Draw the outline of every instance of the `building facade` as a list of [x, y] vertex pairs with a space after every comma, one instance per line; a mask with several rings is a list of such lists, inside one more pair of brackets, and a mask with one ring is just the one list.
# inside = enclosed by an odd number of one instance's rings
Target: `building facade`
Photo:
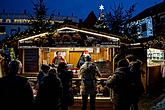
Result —
[[[4, 38], [12, 35], [16, 33], [22, 32], [32, 27], [31, 26], [30, 24], [31, 22], [31, 17], [32, 15], [26, 12], [26, 10], [22, 13], [7, 13], [3, 10], [2, 14], [1, 12], [0, 15], [0, 40], [4, 39]], [[64, 16], [56, 15], [58, 16], [53, 16], [52, 20], [51, 21], [52, 25], [53, 24], [56, 22], [63, 23], [65, 19], [66, 20], [69, 20], [73, 22], [78, 22], [78, 21], [77, 17], [71, 16]]]
[[164, 1], [149, 8], [143, 11], [133, 18], [131, 20], [131, 24], [130, 22], [129, 26], [133, 26], [135, 27], [131, 30], [133, 31], [132, 33], [136, 35], [133, 37], [137, 37], [137, 39], [141, 39], [148, 38], [141, 42], [147, 48], [143, 49], [145, 54], [144, 54], [143, 58], [146, 63], [146, 83], [147, 93], [151, 94], [155, 93], [159, 93], [161, 91], [162, 87], [161, 85], [162, 75], [160, 71], [161, 69], [161, 63], [162, 65], [165, 59], [165, 17], [165, 0]]
[[132, 26], [137, 27], [132, 30], [135, 31], [131, 33], [136, 34], [136, 37], [139, 38], [144, 38], [160, 36], [160, 37], [165, 35], [165, 7], [164, 9], [165, 5], [165, 0], [164, 1], [149, 8], [148, 8], [137, 15], [133, 18], [132, 17], [131, 22], [129, 26]]

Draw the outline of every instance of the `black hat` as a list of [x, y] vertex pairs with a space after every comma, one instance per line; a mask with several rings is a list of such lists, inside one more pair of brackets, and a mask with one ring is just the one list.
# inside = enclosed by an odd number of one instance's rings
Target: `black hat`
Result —
[[86, 61], [91, 61], [91, 56], [90, 55], [86, 55], [86, 57], [85, 55]]
[[120, 67], [128, 67], [129, 65], [128, 61], [126, 59], [122, 59], [118, 61], [117, 66]]

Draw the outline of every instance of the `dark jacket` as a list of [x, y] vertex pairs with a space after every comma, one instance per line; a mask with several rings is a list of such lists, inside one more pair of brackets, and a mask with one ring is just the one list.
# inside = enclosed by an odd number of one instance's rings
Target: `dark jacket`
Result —
[[59, 74], [59, 78], [60, 78], [63, 86], [63, 90], [67, 90], [62, 92], [67, 92], [68, 89], [72, 87], [72, 83], [71, 85], [72, 81], [73, 74], [72, 71], [66, 70], [62, 70]]
[[129, 65], [129, 69], [130, 67], [132, 81], [133, 81], [135, 85], [134, 84], [135, 88], [135, 96], [139, 97], [144, 93], [144, 89], [141, 79], [141, 75], [142, 71], [141, 70], [141, 66], [142, 62], [138, 60], [136, 61], [132, 61]]
[[77, 68], [79, 68], [85, 63], [85, 59], [84, 55], [81, 55], [81, 56], [77, 64]]
[[6, 110], [13, 110], [17, 109], [18, 110], [27, 109], [31, 109], [34, 99], [33, 101], [33, 94], [32, 89], [29, 83], [27, 78], [19, 76], [14, 76], [14, 75], [12, 76], [7, 76], [0, 79], [0, 107], [5, 109]]
[[113, 90], [113, 94], [112, 99], [113, 103], [116, 104], [124, 103], [130, 101], [130, 97], [131, 93], [129, 90], [128, 86], [129, 82], [129, 78], [130, 72], [129, 68], [125, 67], [120, 67], [116, 69], [114, 74], [108, 78], [107, 83], [107, 87], [111, 88]]
[[57, 110], [61, 110], [61, 106], [62, 90], [62, 84], [60, 79], [55, 75], [50, 75], [52, 76], [45, 76], [43, 80], [43, 82], [39, 87], [38, 94], [37, 92], [36, 100], [37, 108], [46, 108], [50, 110], [52, 109]]
[[50, 68], [50, 67], [51, 66], [44, 64], [41, 65], [41, 71], [40, 69], [39, 73], [37, 77], [37, 80], [39, 85], [43, 82], [43, 78], [47, 75], [47, 73]]
[[73, 105], [70, 103], [73, 103], [69, 101], [71, 101], [69, 96], [71, 92], [72, 83], [72, 79], [73, 75], [72, 71], [66, 70], [68, 69], [64, 69], [60, 71], [59, 76], [59, 77], [61, 80], [63, 88], [63, 92], [62, 105], [63, 108], [70, 106], [68, 105]]
[[47, 74], [43, 72], [45, 71], [39, 71], [39, 73], [37, 77], [37, 83], [40, 85], [42, 82], [43, 84], [43, 80], [46, 75]]

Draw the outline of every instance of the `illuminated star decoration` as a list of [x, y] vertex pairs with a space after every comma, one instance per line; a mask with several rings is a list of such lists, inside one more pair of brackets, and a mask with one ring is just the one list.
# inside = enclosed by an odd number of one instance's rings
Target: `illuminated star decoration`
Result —
[[104, 6], [101, 4], [99, 7], [99, 8], [101, 11], [104, 10]]

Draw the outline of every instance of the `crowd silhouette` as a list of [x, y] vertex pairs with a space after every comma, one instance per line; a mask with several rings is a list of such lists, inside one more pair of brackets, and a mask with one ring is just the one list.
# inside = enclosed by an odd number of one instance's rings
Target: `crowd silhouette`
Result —
[[[33, 88], [31, 84], [28, 79], [28, 78], [21, 76], [20, 73], [22, 70], [22, 63], [18, 60], [14, 60], [9, 63], [8, 68], [6, 75], [1, 78], [0, 79], [0, 106], [6, 110], [11, 110], [15, 109], [19, 110], [26, 109], [33, 109], [31, 108], [41, 109], [45, 108], [49, 110], [66, 110], [70, 109], [68, 107], [72, 105], [74, 100], [72, 98], [72, 103], [71, 103], [69, 98], [71, 91], [72, 83], [72, 75], [73, 77], [72, 71], [67, 70], [67, 65], [65, 62], [61, 62], [58, 67], [57, 70], [54, 66], [43, 64], [41, 65], [41, 69], [37, 77], [37, 82]], [[37, 92], [35, 97], [33, 90], [34, 88]]]
[[[7, 110], [11, 110], [15, 109], [19, 110], [24, 109], [30, 109], [32, 108], [41, 109], [45, 108], [49, 110], [69, 110], [69, 106], [71, 106], [74, 104], [74, 100], [72, 92], [72, 81], [73, 75], [72, 71], [67, 68], [67, 64], [64, 62], [59, 63], [58, 67], [51, 65], [42, 64], [39, 73], [37, 77], [37, 82], [32, 90], [31, 84], [27, 78], [19, 75], [22, 70], [22, 63], [18, 60], [12, 60], [8, 65], [7, 74], [0, 79], [0, 106]], [[138, 110], [138, 105], [139, 97], [141, 97], [144, 92], [143, 85], [141, 81], [141, 72], [140, 67], [142, 62], [137, 59], [132, 55], [128, 55], [124, 59], [120, 59], [117, 64], [117, 67], [114, 74], [107, 79], [105, 86], [113, 90], [113, 94], [112, 101], [114, 105], [114, 110], [130, 110], [131, 107], [134, 110]], [[82, 105], [81, 110], [87, 110], [87, 105], [88, 95], [90, 95], [90, 109], [95, 110], [95, 100], [97, 92], [96, 89], [97, 83], [96, 79], [98, 74], [100, 78], [100, 72], [98, 68], [91, 60], [91, 56], [85, 56], [85, 62], [80, 68], [81, 85]], [[35, 97], [33, 90], [34, 89], [37, 91]]]
[[0, 80], [0, 104], [1, 108], [5, 109], [6, 110], [21, 110], [27, 108], [25, 109], [29, 109], [33, 106], [34, 102], [34, 99], [32, 89], [30, 84], [27, 78], [23, 77], [18, 75], [21, 70], [22, 66], [21, 62], [17, 60], [16, 60], [9, 62], [8, 70], [9, 70], [6, 76], [2, 77]]

